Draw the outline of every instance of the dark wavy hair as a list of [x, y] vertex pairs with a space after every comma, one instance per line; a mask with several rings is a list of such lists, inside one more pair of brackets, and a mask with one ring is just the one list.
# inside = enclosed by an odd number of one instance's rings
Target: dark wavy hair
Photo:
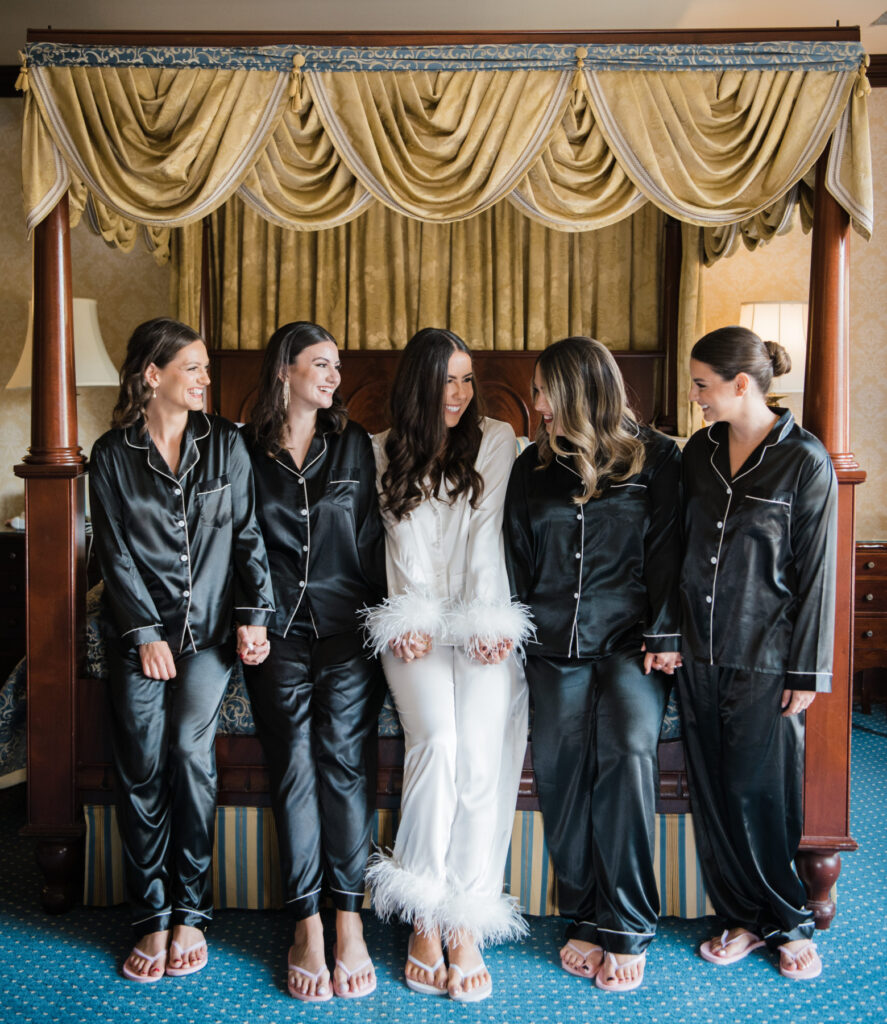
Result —
[[455, 427], [446, 428], [444, 404], [449, 359], [456, 350], [472, 355], [464, 341], [447, 329], [425, 328], [414, 335], [403, 350], [390, 394], [390, 417], [392, 425], [385, 444], [388, 465], [382, 477], [382, 506], [397, 520], [403, 519], [424, 500], [437, 495], [443, 485], [450, 502], [465, 492], [473, 509], [483, 496], [483, 481], [475, 466], [482, 437], [481, 402], [476, 380], [472, 399]]
[[604, 484], [624, 481], [641, 470], [645, 452], [637, 422], [627, 403], [623, 379], [614, 357], [602, 343], [588, 337], [574, 336], [554, 343], [541, 353], [536, 363], [553, 415], [552, 426], [558, 430], [552, 437], [541, 421], [536, 436], [540, 470], [549, 465], [555, 455], [572, 456], [575, 468], [583, 481], [583, 493], [575, 499], [578, 505], [600, 495]]
[[133, 425], [144, 415], [146, 407], [152, 396], [152, 390], [145, 380], [144, 373], [152, 363], [160, 369], [169, 364], [179, 350], [196, 341], [202, 340], [200, 335], [187, 325], [169, 318], [155, 318], [137, 326], [128, 340], [125, 360], [120, 371], [120, 388], [117, 402], [112, 414], [112, 427], [123, 428]]
[[779, 342], [764, 341], [754, 332], [747, 328], [735, 325], [716, 329], [698, 340], [691, 351], [690, 358], [710, 366], [724, 380], [731, 381], [741, 372], [746, 373], [757, 385], [763, 397], [768, 394], [774, 376], [780, 376], [791, 371], [791, 356]]
[[[252, 408], [248, 427], [251, 437], [271, 455], [276, 455], [284, 446], [283, 432], [286, 421], [286, 410], [284, 406], [284, 381], [287, 369], [294, 364], [302, 350], [319, 343], [328, 342], [336, 346], [336, 340], [322, 327], [306, 320], [284, 324], [274, 332], [267, 345], [260, 374], [257, 398]], [[346, 408], [337, 387], [329, 409], [317, 409], [317, 426], [321, 432], [342, 433], [348, 420]]]

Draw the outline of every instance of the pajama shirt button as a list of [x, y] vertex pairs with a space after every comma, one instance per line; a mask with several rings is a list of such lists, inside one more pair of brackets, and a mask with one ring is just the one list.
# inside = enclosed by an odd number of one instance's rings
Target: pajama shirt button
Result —
[[174, 495], [181, 495], [182, 491], [178, 487], [173, 490]]
[[581, 552], [576, 552], [574, 557], [577, 559], [580, 559], [581, 557]]
[[190, 595], [190, 591], [186, 590], [185, 589], [182, 593], [183, 598], [188, 598]]
[[724, 522], [720, 521], [716, 523], [718, 529], [722, 529], [723, 527], [723, 523]]
[[710, 560], [712, 564], [717, 564], [717, 558], [713, 556]]
[[712, 601], [712, 600], [711, 596], [706, 596], [705, 601], [706, 599], [706, 603], [711, 603]]
[[300, 514], [304, 516], [307, 516], [308, 512], [309, 511], [305, 508], [304, 508], [300, 510]]
[[187, 562], [188, 558], [188, 556], [184, 554], [180, 555], [180, 561], [183, 562]]

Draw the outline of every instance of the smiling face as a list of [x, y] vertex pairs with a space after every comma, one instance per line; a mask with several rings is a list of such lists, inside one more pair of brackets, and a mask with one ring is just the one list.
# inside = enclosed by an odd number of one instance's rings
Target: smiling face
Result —
[[551, 436], [554, 417], [553, 410], [546, 392], [544, 381], [538, 365], [537, 365], [534, 371], [532, 387], [532, 392], [534, 400], [534, 409], [540, 413], [545, 428]]
[[331, 407], [334, 394], [341, 381], [339, 354], [336, 345], [331, 342], [320, 342], [309, 346], [300, 351], [295, 362], [288, 367], [287, 376], [290, 386], [290, 408], [295, 410], [314, 411]]
[[472, 361], [468, 353], [455, 349], [448, 360], [447, 377], [444, 394], [444, 415], [446, 427], [451, 428], [455, 427], [472, 400], [474, 395]]
[[204, 408], [205, 393], [210, 383], [208, 371], [209, 362], [207, 350], [203, 341], [198, 339], [180, 349], [164, 367], [158, 367], [152, 362], [145, 372], [145, 380], [153, 390], [157, 411], [166, 410], [172, 412], [181, 410], [198, 411]]
[[706, 422], [711, 423], [721, 421], [731, 423], [740, 415], [742, 408], [742, 400], [748, 389], [750, 383], [747, 374], [741, 373], [731, 380], [723, 379], [711, 365], [692, 359], [690, 363], [691, 384], [688, 398], [699, 405]]

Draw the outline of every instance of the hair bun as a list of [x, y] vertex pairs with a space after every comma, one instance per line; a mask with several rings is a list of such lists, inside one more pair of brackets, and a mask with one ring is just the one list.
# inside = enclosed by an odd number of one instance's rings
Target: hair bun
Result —
[[788, 352], [779, 342], [765, 341], [764, 346], [770, 359], [773, 375], [776, 377], [786, 374], [792, 369], [792, 363], [791, 358]]

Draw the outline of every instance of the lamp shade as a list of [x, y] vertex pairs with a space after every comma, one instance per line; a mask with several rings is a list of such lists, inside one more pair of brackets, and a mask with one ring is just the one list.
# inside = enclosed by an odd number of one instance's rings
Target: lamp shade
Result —
[[740, 310], [740, 325], [754, 331], [762, 340], [779, 342], [788, 352], [793, 366], [788, 373], [774, 379], [773, 390], [783, 394], [804, 392], [808, 311], [808, 304], [804, 302], [753, 302], [742, 304]]
[[[119, 386], [119, 375], [108, 355], [102, 339], [98, 320], [96, 299], [73, 298], [73, 327], [76, 386]], [[7, 385], [7, 389], [31, 387], [32, 381], [33, 317], [32, 306], [29, 302], [28, 326], [24, 349], [12, 377]]]

